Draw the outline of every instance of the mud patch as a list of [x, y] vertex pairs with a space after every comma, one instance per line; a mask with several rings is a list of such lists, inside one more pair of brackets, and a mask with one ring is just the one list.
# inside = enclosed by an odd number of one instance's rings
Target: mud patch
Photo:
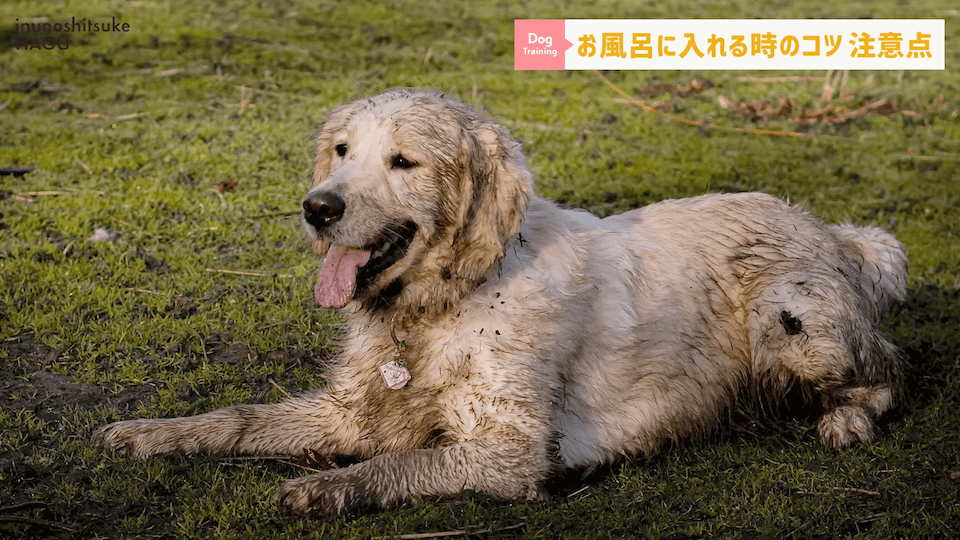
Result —
[[53, 373], [46, 368], [58, 359], [59, 354], [54, 350], [36, 342], [28, 335], [0, 344], [10, 365], [0, 372], [0, 400], [5, 408], [16, 410], [31, 409], [40, 418], [47, 421], [59, 421], [65, 409], [71, 407], [93, 410], [97, 408], [116, 408], [122, 410], [137, 406], [146, 399], [157, 395], [156, 387], [148, 385], [132, 386], [115, 393], [97, 385], [75, 382], [72, 376]]
[[137, 406], [148, 397], [157, 396], [157, 389], [148, 385], [129, 387], [118, 393], [112, 393], [97, 385], [75, 382], [71, 376], [55, 374], [43, 369], [39, 369], [23, 376], [10, 378], [6, 373], [0, 376], [0, 399], [11, 409], [32, 409], [42, 420], [55, 421], [60, 419], [65, 408], [72, 406], [92, 410], [99, 407], [114, 408], [122, 410]]
[[[158, 395], [156, 388], [149, 385], [128, 387], [117, 393], [97, 385], [76, 382], [72, 376], [50, 372], [60, 358], [59, 352], [35, 341], [32, 336], [27, 335], [0, 343], [0, 404], [5, 412], [28, 411], [46, 423], [46, 427], [15, 426], [12, 430], [20, 432], [20, 442], [0, 451], [0, 489], [0, 538], [73, 538], [114, 537], [118, 523], [127, 518], [136, 518], [152, 508], [146, 501], [134, 501], [127, 504], [110, 504], [79, 497], [70, 505], [55, 504], [56, 493], [63, 485], [83, 489], [93, 482], [89, 465], [81, 455], [72, 453], [61, 460], [50, 461], [51, 449], [61, 448], [77, 438], [85, 439], [90, 434], [73, 432], [65, 418], [68, 409], [78, 408], [91, 411], [105, 408], [132, 409], [148, 398]], [[163, 531], [167, 521], [154, 512], [147, 526], [157, 531]], [[172, 504], [176, 495], [169, 494], [156, 504]]]
[[779, 321], [788, 335], [794, 335], [799, 334], [802, 330], [802, 324], [799, 318], [795, 317], [789, 311], [783, 310], [781, 312]]

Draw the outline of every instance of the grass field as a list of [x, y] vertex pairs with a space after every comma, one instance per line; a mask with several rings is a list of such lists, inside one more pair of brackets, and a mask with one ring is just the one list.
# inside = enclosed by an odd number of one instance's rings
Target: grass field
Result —
[[[627, 2], [623, 4], [533, 0], [524, 3], [352, 2], [15, 1], [0, 4], [0, 168], [32, 168], [29, 173], [0, 175], [0, 536], [66, 538], [433, 538], [452, 531], [478, 538], [735, 538], [960, 537], [960, 20], [954, 0], [906, 2]], [[713, 191], [764, 191], [800, 203], [824, 219], [887, 226], [906, 244], [910, 261], [909, 298], [886, 318], [885, 327], [908, 359], [908, 395], [875, 442], [844, 450], [825, 449], [815, 440], [815, 415], [802, 409], [779, 414], [738, 411], [716, 435], [649, 458], [635, 456], [605, 467], [586, 482], [570, 481], [548, 503], [518, 503], [478, 495], [347, 514], [331, 521], [282, 518], [272, 499], [282, 479], [307, 474], [302, 460], [167, 456], [132, 460], [90, 444], [91, 432], [104, 423], [120, 419], [190, 415], [237, 403], [266, 403], [323, 385], [319, 365], [330, 352], [338, 315], [316, 305], [311, 293], [318, 266], [299, 228], [299, 200], [309, 187], [312, 134], [331, 107], [397, 85], [437, 88], [485, 109], [523, 141], [540, 194], [605, 215], [661, 200]], [[946, 18], [946, 71], [852, 72], [837, 80], [829, 109], [820, 104], [826, 72], [607, 72], [545, 72], [513, 72], [513, 20], [517, 18]], [[80, 19], [128, 22], [130, 31], [71, 36], [67, 50], [17, 50], [15, 24], [44, 18], [52, 22]], [[613, 86], [663, 113], [649, 112], [622, 99]], [[817, 122], [799, 122], [803, 110], [822, 110]], [[756, 129], [802, 133], [794, 137], [750, 132]], [[791, 111], [775, 110], [779, 99], [791, 100]], [[701, 91], [682, 92], [696, 80]]]

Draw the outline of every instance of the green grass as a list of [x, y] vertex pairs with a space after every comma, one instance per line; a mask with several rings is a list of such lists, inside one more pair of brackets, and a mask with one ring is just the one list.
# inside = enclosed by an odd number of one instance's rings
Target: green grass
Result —
[[[0, 508], [0, 534], [84, 538], [354, 538], [469, 529], [486, 538], [744, 537], [748, 538], [947, 537], [960, 535], [960, 480], [950, 478], [960, 467], [960, 142], [957, 8], [948, 0], [913, 3], [651, 2], [590, 6], [572, 1], [446, 5], [435, 0], [387, 4], [290, 1], [269, 3], [92, 0], [87, 2], [5, 2], [0, 8], [0, 167], [35, 167], [26, 177], [0, 176]], [[310, 184], [311, 135], [332, 106], [397, 85], [433, 87], [482, 106], [523, 141], [540, 194], [605, 215], [667, 198], [717, 191], [761, 190], [800, 203], [827, 220], [887, 226], [906, 244], [910, 260], [909, 299], [888, 316], [885, 326], [908, 360], [909, 395], [876, 442], [845, 450], [826, 450], [815, 441], [813, 416], [738, 421], [707, 441], [683, 445], [653, 459], [636, 458], [608, 466], [579, 493], [536, 505], [477, 496], [348, 514], [329, 522], [282, 519], [271, 497], [282, 479], [305, 474], [298, 466], [265, 459], [168, 456], [126, 459], [89, 443], [96, 427], [117, 419], [195, 414], [231, 404], [276, 402], [289, 393], [323, 386], [318, 367], [332, 350], [337, 315], [316, 305], [311, 293], [317, 265], [299, 228], [298, 202]], [[692, 127], [629, 105], [592, 72], [513, 72], [513, 18], [659, 18], [946, 18], [948, 58], [943, 72], [852, 72], [847, 85], [851, 109], [861, 100], [889, 99], [923, 115], [866, 116], [805, 129], [806, 137], [781, 137]], [[660, 72], [606, 72], [612, 83], [647, 102], [670, 100], [675, 116], [726, 127], [794, 131], [799, 127], [785, 119], [754, 123], [718, 106], [718, 95], [742, 101], [794, 98], [800, 106], [816, 107], [822, 82], [750, 82], [744, 77], [824, 73]], [[121, 18], [131, 32], [85, 36], [65, 51], [13, 50], [13, 21]], [[709, 78], [715, 88], [684, 98], [640, 95], [640, 89], [659, 84], [685, 84]], [[115, 234], [111, 242], [88, 241], [98, 227]], [[234, 191], [216, 191], [225, 182], [237, 182]]]

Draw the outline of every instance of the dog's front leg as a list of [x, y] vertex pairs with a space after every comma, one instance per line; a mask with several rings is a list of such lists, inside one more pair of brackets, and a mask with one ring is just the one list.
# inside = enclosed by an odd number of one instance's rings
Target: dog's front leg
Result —
[[542, 485], [550, 471], [545, 451], [526, 441], [478, 440], [437, 448], [399, 451], [383, 454], [346, 468], [321, 472], [285, 482], [275, 496], [283, 512], [288, 515], [301, 515], [313, 509], [322, 517], [332, 517], [351, 507], [374, 505], [388, 506], [406, 500], [418, 500], [429, 497], [451, 497], [469, 490], [520, 500], [538, 500], [542, 494]]
[[191, 417], [124, 421], [112, 423], [101, 428], [93, 435], [95, 440], [129, 455], [146, 456], [168, 452], [230, 454], [299, 455], [308, 450], [330, 455], [356, 454], [359, 435], [356, 420], [346, 407], [329, 393], [321, 392], [310, 396], [290, 399], [277, 404], [234, 406]]

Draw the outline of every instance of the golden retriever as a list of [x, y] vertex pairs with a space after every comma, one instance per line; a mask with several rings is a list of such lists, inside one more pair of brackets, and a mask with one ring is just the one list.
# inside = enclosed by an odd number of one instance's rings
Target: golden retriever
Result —
[[757, 193], [710, 195], [662, 202], [603, 219], [584, 212], [564, 210], [537, 196], [519, 144], [506, 130], [469, 107], [441, 94], [411, 89], [394, 89], [335, 109], [318, 133], [313, 185], [303, 202], [303, 225], [323, 263], [314, 292], [318, 303], [345, 309], [345, 334], [323, 390], [275, 404], [235, 406], [188, 418], [120, 421], [101, 428], [96, 435], [107, 445], [137, 457], [169, 452], [352, 455], [365, 461], [287, 481], [275, 496], [285, 513], [331, 516], [354, 506], [453, 496], [468, 489], [525, 501], [541, 498], [547, 477], [565, 469], [585, 467], [633, 453], [655, 454], [664, 443], [707, 434], [740, 397], [760, 395], [774, 404], [795, 384], [824, 407], [817, 431], [822, 442], [836, 447], [873, 438], [876, 418], [891, 407], [900, 390], [900, 353], [879, 331], [880, 318], [891, 301], [905, 297], [906, 259], [902, 245], [890, 234], [873, 227], [831, 226], [771, 196]]

